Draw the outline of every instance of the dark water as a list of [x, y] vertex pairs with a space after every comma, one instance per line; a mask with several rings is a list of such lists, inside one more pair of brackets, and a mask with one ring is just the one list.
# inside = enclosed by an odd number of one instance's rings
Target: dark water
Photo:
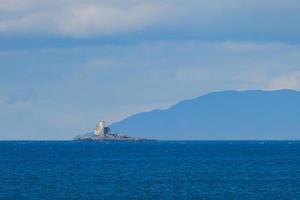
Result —
[[300, 142], [227, 142], [159, 142], [95, 143], [73, 142], [0, 142], [0, 199], [8, 200], [73, 199], [186, 199], [300, 199]]

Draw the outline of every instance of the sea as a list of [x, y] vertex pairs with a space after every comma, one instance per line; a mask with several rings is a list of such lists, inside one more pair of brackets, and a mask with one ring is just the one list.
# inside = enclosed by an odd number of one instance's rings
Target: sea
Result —
[[124, 199], [128, 200], [159, 199], [195, 199], [264, 200], [272, 199], [285, 200], [300, 199], [300, 141], [155, 141], [133, 142], [89, 142], [67, 141], [1, 141], [0, 146], [0, 200], [7, 200], [81, 200]]

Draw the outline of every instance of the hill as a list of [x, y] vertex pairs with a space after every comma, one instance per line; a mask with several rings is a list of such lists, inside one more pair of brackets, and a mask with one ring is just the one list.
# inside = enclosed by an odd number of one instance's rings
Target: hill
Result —
[[206, 139], [210, 140], [217, 139], [300, 139], [300, 92], [292, 90], [287, 90], [265, 91], [254, 90], [252, 91], [227, 91], [210, 93], [206, 95], [193, 99], [183, 101], [165, 110], [155, 110], [134, 115], [111, 125], [111, 128], [116, 132], [143, 137], [157, 139]]

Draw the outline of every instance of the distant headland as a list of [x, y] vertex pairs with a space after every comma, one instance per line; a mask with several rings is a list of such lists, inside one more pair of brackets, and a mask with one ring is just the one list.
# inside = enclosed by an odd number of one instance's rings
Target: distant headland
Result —
[[144, 141], [149, 139], [135, 137], [131, 137], [126, 135], [112, 133], [110, 127], [106, 126], [106, 125], [105, 121], [100, 121], [100, 122], [96, 124], [96, 129], [95, 127], [94, 132], [76, 136], [74, 139], [74, 140], [79, 141]]
[[165, 109], [139, 113], [114, 123], [110, 127], [117, 132], [124, 132], [131, 135], [137, 135], [145, 137], [158, 138], [164, 140], [229, 140], [233, 139], [237, 140], [276, 139], [274, 140], [289, 139], [300, 139], [300, 92], [293, 90], [276, 90], [272, 91], [254, 90], [247, 90], [243, 91], [223, 91], [211, 93], [188, 100], [182, 101]]

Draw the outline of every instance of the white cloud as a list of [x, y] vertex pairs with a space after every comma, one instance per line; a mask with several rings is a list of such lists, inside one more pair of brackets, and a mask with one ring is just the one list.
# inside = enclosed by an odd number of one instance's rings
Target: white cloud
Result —
[[[249, 1], [239, 0], [223, 0], [225, 1], [213, 0], [208, 1], [200, 0], [190, 0], [186, 1], [174, 0], [154, 0], [150, 1], [140, 0], [57, 0], [0, 0], [0, 32], [24, 33], [28, 33], [32, 34], [41, 33], [79, 37], [85, 37], [99, 35], [108, 35], [146, 29], [150, 27], [159, 27], [166, 30], [177, 30], [188, 29], [192, 31], [196, 29], [204, 31], [210, 27], [217, 29], [223, 26], [222, 21], [227, 18], [230, 22], [237, 23], [234, 27], [225, 27], [225, 29], [234, 30], [236, 25], [245, 26], [243, 18], [247, 19], [250, 15], [259, 16], [258, 22], [263, 21], [271, 16], [277, 17], [280, 9], [280, 15], [284, 15], [286, 20], [293, 19], [293, 15], [286, 17], [291, 13], [295, 13], [300, 6], [300, 2], [295, 0], [280, 1], [278, 0]], [[286, 26], [280, 22], [272, 25], [275, 26]], [[264, 17], [260, 16], [260, 13], [264, 13]]]
[[169, 10], [170, 9], [168, 5], [162, 2], [141, 2], [127, 1], [123, 2], [117, 1], [79, 1], [59, 0], [55, 2], [45, 1], [42, 4], [40, 1], [32, 0], [28, 0], [18, 4], [18, 1], [14, 0], [10, 1], [5, 0], [1, 0], [0, 5], [0, 10], [4, 13], [0, 18], [0, 32], [13, 32], [38, 33], [40, 32], [79, 37], [77, 36], [105, 35], [136, 30], [155, 24], [159, 23]]
[[300, 71], [297, 71], [284, 75], [279, 76], [272, 79], [270, 84], [269, 88], [274, 89], [293, 89], [300, 90]]
[[84, 4], [72, 6], [67, 8], [62, 12], [58, 20], [58, 31], [65, 35], [73, 35], [75, 32], [77, 36], [94, 35], [98, 34], [107, 35], [117, 32], [125, 32], [143, 28], [144, 26], [148, 26], [157, 23], [161, 19], [158, 17], [168, 11], [168, 6], [162, 4], [145, 3], [141, 4], [133, 5], [128, 7], [111, 5], [99, 4]]

